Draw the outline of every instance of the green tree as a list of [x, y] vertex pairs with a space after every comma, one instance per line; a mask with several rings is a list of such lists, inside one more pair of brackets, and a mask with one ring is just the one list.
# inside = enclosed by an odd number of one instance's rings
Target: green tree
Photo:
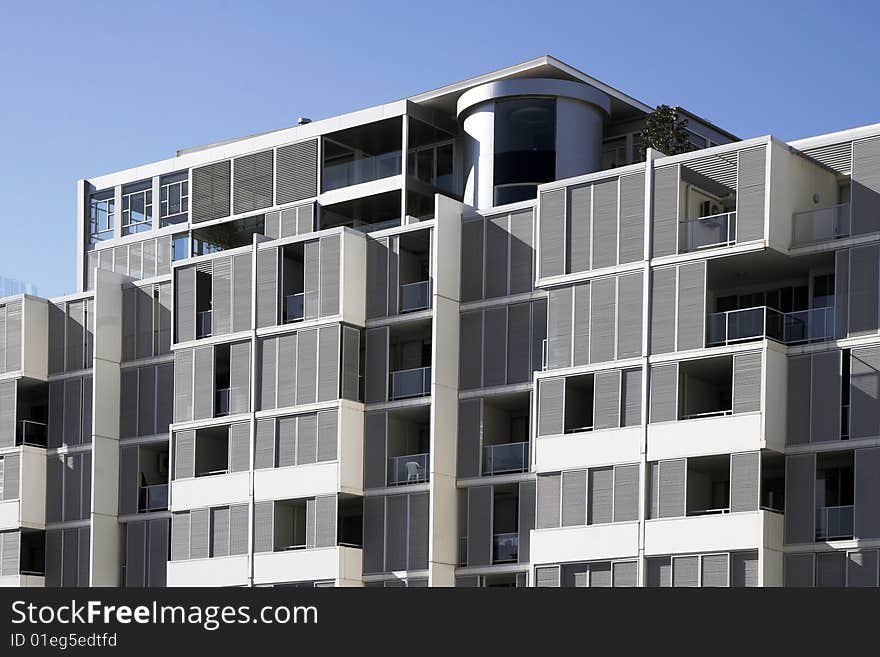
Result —
[[645, 127], [641, 134], [640, 147], [642, 156], [645, 156], [646, 149], [650, 147], [669, 156], [687, 152], [693, 150], [693, 146], [690, 142], [686, 131], [687, 119], [679, 116], [679, 108], [666, 105], [660, 105], [646, 117]]

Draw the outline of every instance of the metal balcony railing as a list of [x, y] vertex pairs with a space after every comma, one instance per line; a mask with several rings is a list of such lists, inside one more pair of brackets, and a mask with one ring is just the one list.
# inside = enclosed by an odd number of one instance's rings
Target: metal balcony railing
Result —
[[685, 225], [686, 251], [694, 251], [703, 249], [733, 245], [736, 241], [736, 212], [729, 212], [715, 215], [686, 220]]
[[17, 422], [16, 433], [16, 446], [25, 445], [37, 447], [47, 447], [47, 424], [30, 420], [21, 420]]
[[223, 388], [216, 391], [215, 402], [215, 417], [219, 417], [229, 415], [230, 411], [230, 402], [231, 388]]
[[399, 301], [401, 313], [413, 312], [430, 308], [430, 295], [431, 286], [430, 281], [423, 281], [400, 285], [400, 297]]
[[166, 510], [168, 507], [168, 484], [155, 484], [157, 485], [143, 486], [139, 489], [139, 512], [148, 512], [160, 510]]
[[211, 309], [206, 311], [201, 311], [197, 313], [196, 322], [196, 337], [201, 338], [210, 337], [212, 334], [212, 313]]
[[851, 539], [854, 534], [853, 505], [837, 506], [821, 507], [816, 509], [816, 540]]
[[840, 204], [825, 208], [796, 213], [793, 215], [792, 232], [792, 246], [799, 246], [824, 241], [839, 239], [850, 235], [850, 204]]
[[425, 453], [421, 454], [409, 455], [389, 458], [389, 464], [390, 472], [389, 481], [389, 485], [401, 485], [417, 483], [423, 483], [428, 481], [428, 476], [429, 454]]
[[525, 472], [528, 468], [528, 442], [518, 442], [505, 444], [491, 445], [483, 447], [483, 462], [482, 475], [487, 476], [508, 473]]
[[767, 338], [786, 344], [823, 341], [834, 338], [834, 306], [785, 313], [763, 306], [756, 307], [710, 314], [708, 321], [708, 346], [727, 345], [745, 341]]
[[392, 386], [391, 397], [395, 400], [426, 396], [430, 395], [431, 387], [431, 367], [424, 367], [392, 372]]
[[285, 323], [291, 323], [301, 321], [304, 319], [304, 303], [305, 293], [297, 293], [285, 296], [284, 319]]
[[516, 562], [518, 558], [519, 538], [518, 533], [493, 534], [492, 564]]

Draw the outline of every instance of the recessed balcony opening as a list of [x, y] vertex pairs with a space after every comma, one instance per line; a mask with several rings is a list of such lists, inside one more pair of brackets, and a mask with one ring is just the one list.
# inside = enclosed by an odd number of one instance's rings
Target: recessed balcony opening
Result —
[[227, 474], [229, 470], [229, 426], [220, 426], [197, 429], [195, 439], [195, 476], [200, 477]]
[[399, 307], [400, 313], [414, 312], [431, 308], [430, 243], [430, 231], [420, 230], [402, 234], [399, 238], [398, 269], [399, 283]]
[[401, 116], [373, 123], [355, 127], [329, 134], [322, 138], [323, 156], [322, 179], [322, 191], [326, 192], [337, 189], [402, 174], [402, 163], [401, 158], [403, 125]]
[[230, 344], [221, 344], [214, 347], [214, 382], [215, 390], [214, 413], [214, 417], [222, 417], [230, 414], [231, 402], [231, 381], [230, 348]]
[[406, 196], [406, 223], [411, 224], [431, 220], [435, 218], [435, 201], [432, 195], [418, 191], [408, 189]]
[[732, 356], [679, 362], [679, 420], [721, 416], [732, 414], [732, 398], [733, 360]]
[[518, 559], [519, 537], [518, 531], [519, 513], [518, 487], [515, 483], [510, 485], [495, 486], [493, 493], [493, 525], [492, 564], [515, 563]]
[[[355, 547], [362, 547], [363, 542], [362, 531], [363, 501], [361, 497], [347, 494], [341, 494], [336, 497], [336, 509], [328, 509], [325, 505], [334, 498], [302, 498], [273, 501], [273, 551], [278, 552], [336, 545]], [[318, 527], [322, 527], [328, 524], [326, 515], [336, 513], [336, 536], [329, 537], [320, 535]]]
[[281, 263], [282, 273], [282, 318], [284, 323], [291, 323], [301, 321], [305, 318], [305, 243], [290, 244], [282, 248], [282, 259]]
[[273, 551], [282, 551], [306, 548], [306, 524], [307, 502], [304, 498], [296, 500], [288, 500], [276, 501], [274, 505], [274, 536]]
[[589, 374], [565, 378], [565, 387], [564, 430], [565, 434], [592, 431], [594, 425], [593, 418], [594, 376]]
[[401, 225], [401, 193], [395, 190], [332, 204], [322, 206], [319, 216], [320, 230], [334, 227], [343, 226], [364, 232], [369, 232], [383, 230]]
[[486, 476], [524, 472], [529, 468], [529, 436], [530, 418], [529, 414], [530, 404], [529, 393], [518, 394], [493, 397], [484, 400], [482, 414], [482, 458], [481, 475]]
[[193, 229], [192, 234], [192, 256], [204, 255], [251, 245], [253, 241], [253, 235], [265, 235], [265, 224], [264, 215], [260, 214], [202, 228]]
[[681, 212], [679, 236], [680, 243], [679, 250], [685, 252], [730, 245], [736, 243], [736, 200], [737, 164], [735, 154], [731, 162], [720, 157], [712, 158], [713, 166], [707, 166], [702, 161], [699, 170], [682, 165], [680, 195]]
[[841, 176], [838, 180], [836, 196], [823, 198], [817, 194], [813, 196], [813, 207], [802, 211], [795, 212], [793, 216], [792, 241], [792, 246], [802, 246], [820, 242], [841, 239], [849, 236], [851, 231], [851, 193], [852, 183], [849, 176]]
[[718, 455], [714, 456], [687, 459], [687, 481], [686, 514], [691, 516], [721, 514], [730, 512], [730, 455]]
[[212, 277], [211, 272], [196, 270], [196, 283], [195, 287], [196, 301], [196, 338], [199, 339], [211, 336], [213, 332], [212, 301]]
[[428, 407], [421, 406], [389, 412], [387, 419], [387, 446], [388, 464], [387, 481], [390, 486], [396, 486], [429, 482], [430, 460], [430, 415]]
[[785, 489], [785, 457], [781, 454], [767, 452], [762, 454], [761, 465], [761, 494], [760, 503], [761, 509], [780, 513], [784, 513]]
[[854, 500], [854, 452], [817, 453], [816, 462], [816, 541], [852, 539], [854, 530], [853, 510]]
[[358, 496], [346, 494], [338, 494], [338, 503], [337, 543], [342, 546], [362, 548], [363, 544], [363, 498]]
[[409, 116], [408, 136], [407, 175], [446, 194], [454, 194], [454, 135], [441, 129]]
[[45, 576], [45, 532], [41, 530], [28, 529], [22, 528], [20, 537], [19, 573], [22, 575], [41, 576]]
[[138, 511], [142, 513], [168, 509], [169, 449], [167, 443], [158, 445], [143, 445], [138, 448]]
[[48, 384], [23, 378], [18, 381], [16, 396], [16, 445], [27, 445], [37, 447], [46, 447], [48, 431]]
[[432, 331], [430, 320], [422, 320], [391, 327], [389, 334], [389, 346], [390, 398], [394, 400], [411, 399], [431, 395], [431, 365]]

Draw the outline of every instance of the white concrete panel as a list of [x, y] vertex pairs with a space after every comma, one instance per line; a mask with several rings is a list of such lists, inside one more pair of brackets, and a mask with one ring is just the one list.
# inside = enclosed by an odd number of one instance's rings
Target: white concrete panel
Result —
[[[335, 461], [328, 462], [259, 470], [254, 471], [254, 500], [273, 500], [292, 499], [337, 493], [338, 489], [339, 464]], [[174, 509], [178, 502], [175, 493]], [[194, 480], [185, 480], [174, 484], [181, 483]]]
[[20, 519], [22, 526], [33, 528], [43, 528], [45, 524], [46, 492], [46, 455], [45, 450], [28, 446], [21, 446], [21, 470], [20, 474], [21, 498]]
[[263, 584], [277, 582], [291, 582], [307, 580], [316, 580], [339, 579], [353, 581], [359, 580], [362, 572], [362, 550], [357, 548], [337, 547], [296, 550], [269, 553], [259, 553], [254, 555], [254, 584]]
[[540, 472], [550, 472], [571, 469], [594, 467], [612, 464], [638, 462], [641, 458], [642, 426], [629, 427], [538, 438], [533, 441], [536, 460], [535, 471]]
[[120, 556], [119, 552], [121, 527], [116, 516], [97, 514], [93, 513], [91, 517], [90, 558], [90, 586], [103, 586], [116, 587], [120, 585]]
[[634, 522], [535, 530], [531, 530], [530, 547], [532, 564], [555, 563], [631, 557], [639, 555], [639, 522]]
[[649, 520], [645, 522], [645, 555], [651, 555], [756, 549], [762, 546], [765, 517], [769, 512], [756, 511], [750, 512]]
[[7, 500], [0, 503], [0, 531], [16, 529], [20, 526], [19, 522], [20, 516], [20, 500]]
[[25, 575], [12, 575], [0, 577], [0, 588], [8, 587], [25, 588], [43, 588], [45, 585], [45, 578], [41, 576]]
[[345, 400], [340, 400], [338, 450], [339, 460], [338, 464], [339, 490], [354, 494], [362, 494], [363, 484], [363, 441], [364, 421], [363, 405]]
[[23, 376], [35, 379], [45, 380], [48, 374], [48, 303], [44, 300], [25, 295], [23, 299], [22, 320], [22, 370]]
[[768, 341], [764, 354], [764, 360], [762, 389], [764, 416], [764, 435], [766, 447], [780, 452], [784, 452], [787, 432], [788, 384], [788, 362], [784, 347]]
[[168, 561], [167, 566], [167, 586], [171, 587], [192, 586], [245, 586], [248, 582], [248, 555], [236, 555], [234, 556], [182, 561]]
[[463, 126], [465, 134], [465, 162], [467, 167], [465, 172], [464, 203], [477, 208], [488, 208], [494, 205], [493, 193], [494, 149], [494, 102], [489, 101], [469, 113], [464, 119]]
[[648, 425], [647, 460], [652, 461], [675, 458], [759, 450], [764, 446], [762, 431], [761, 413], [749, 413], [721, 417], [703, 418], [654, 424]]
[[247, 502], [249, 497], [249, 472], [238, 472], [228, 474], [193, 478], [171, 481], [171, 487], [170, 506], [172, 511], [219, 506], [236, 503]]
[[343, 321], [356, 326], [364, 326], [365, 320], [366, 270], [366, 237], [361, 233], [350, 230], [344, 230], [341, 235], [342, 249], [340, 283], [342, 288], [341, 293], [341, 310]]

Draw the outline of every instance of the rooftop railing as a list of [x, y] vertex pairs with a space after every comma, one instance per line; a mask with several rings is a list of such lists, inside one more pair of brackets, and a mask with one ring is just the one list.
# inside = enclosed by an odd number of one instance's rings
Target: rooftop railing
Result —
[[840, 204], [825, 208], [796, 213], [793, 215], [792, 232], [792, 246], [806, 245], [818, 242], [839, 239], [850, 235], [850, 204]]

